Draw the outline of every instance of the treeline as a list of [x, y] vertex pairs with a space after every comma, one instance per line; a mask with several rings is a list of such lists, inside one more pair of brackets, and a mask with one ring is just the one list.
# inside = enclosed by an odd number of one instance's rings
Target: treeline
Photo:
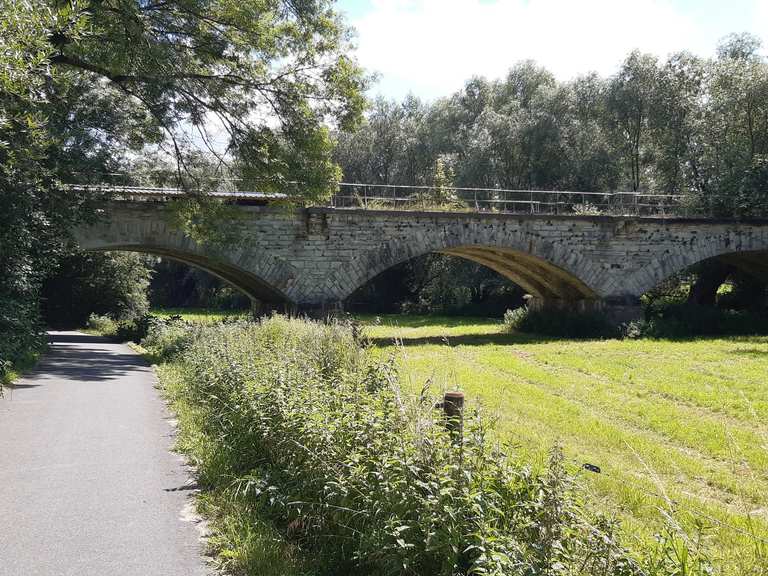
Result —
[[[530, 61], [517, 63], [502, 80], [472, 79], [457, 93], [428, 104], [410, 95], [400, 102], [377, 99], [372, 105], [365, 123], [356, 132], [337, 134], [336, 156], [347, 182], [434, 186], [439, 197], [447, 186], [580, 191], [630, 191], [685, 195], [690, 206], [713, 216], [765, 216], [768, 212], [768, 61], [760, 53], [761, 42], [748, 34], [728, 36], [718, 47], [716, 58], [706, 59], [682, 52], [663, 60], [635, 51], [630, 54], [611, 78], [591, 74], [566, 82], [557, 81], [550, 72]], [[499, 315], [520, 303], [519, 293], [473, 263], [433, 254], [407, 263], [379, 277], [353, 297], [352, 306], [439, 312]], [[678, 281], [691, 285], [690, 303], [714, 307], [718, 286], [730, 279], [739, 287], [755, 281], [726, 263], [717, 261], [704, 263]], [[753, 301], [765, 305], [765, 283], [761, 280], [762, 291]]]
[[768, 62], [760, 53], [760, 41], [748, 34], [728, 36], [718, 47], [716, 57], [708, 60], [683, 51], [663, 60], [636, 51], [628, 55], [614, 76], [606, 78], [591, 74], [566, 82], [557, 81], [550, 72], [530, 61], [517, 63], [503, 80], [472, 79], [457, 93], [428, 104], [410, 95], [401, 102], [378, 99], [373, 104], [366, 122], [357, 132], [337, 134], [336, 156], [347, 182], [443, 186], [446, 178], [459, 187], [592, 191], [638, 191], [689, 195], [691, 202], [715, 216], [765, 215], [768, 204]]

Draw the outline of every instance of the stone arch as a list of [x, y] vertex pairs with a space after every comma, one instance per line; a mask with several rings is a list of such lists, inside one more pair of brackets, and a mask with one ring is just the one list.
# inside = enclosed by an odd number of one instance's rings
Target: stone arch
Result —
[[467, 259], [488, 267], [517, 284], [534, 296], [546, 300], [597, 300], [602, 294], [591, 285], [591, 280], [598, 278], [600, 269], [573, 247], [548, 242], [520, 230], [516, 230], [491, 242], [471, 233], [445, 234], [425, 234], [415, 242], [411, 239], [392, 240], [381, 244], [378, 248], [366, 251], [357, 256], [346, 266], [337, 268], [334, 273], [333, 285], [345, 288], [339, 297], [345, 298], [385, 270], [411, 259], [430, 253], [443, 253]]
[[292, 303], [289, 293], [292, 284], [297, 275], [295, 268], [280, 258], [257, 249], [251, 249], [245, 244], [228, 247], [220, 247], [199, 244], [181, 231], [170, 225], [156, 207], [152, 210], [142, 208], [136, 209], [121, 208], [120, 217], [114, 219], [116, 223], [106, 221], [83, 227], [75, 231], [74, 240], [81, 249], [88, 251], [132, 251], [153, 254], [170, 258], [200, 268], [232, 284], [250, 297], [261, 301], [277, 303], [283, 302]]
[[650, 290], [668, 278], [700, 262], [716, 257], [729, 258], [733, 257], [734, 264], [748, 271], [750, 267], [757, 267], [754, 256], [760, 253], [766, 253], [768, 260], [768, 238], [758, 228], [745, 228], [745, 229], [699, 238], [695, 235], [673, 248], [665, 249], [659, 257], [641, 268], [622, 281], [625, 292], [637, 297]]
[[87, 251], [125, 251], [145, 253], [165, 257], [202, 270], [230, 284], [244, 293], [250, 298], [266, 302], [278, 302], [289, 301], [286, 296], [254, 275], [244, 270], [223, 262], [192, 253], [182, 253], [162, 247], [143, 245], [120, 245], [97, 248], [83, 248]]

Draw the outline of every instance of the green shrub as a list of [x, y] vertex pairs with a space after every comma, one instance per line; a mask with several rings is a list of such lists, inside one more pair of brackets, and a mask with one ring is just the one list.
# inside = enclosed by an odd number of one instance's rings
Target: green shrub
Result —
[[91, 314], [88, 321], [87, 327], [95, 331], [104, 336], [111, 337], [119, 341], [124, 342], [130, 341], [139, 342], [146, 337], [152, 327], [156, 324], [162, 324], [166, 321], [149, 313], [136, 318], [116, 320], [109, 315], [103, 315]]
[[145, 314], [138, 317], [120, 320], [117, 324], [116, 338], [120, 341], [127, 342], [127, 341], [138, 342], [145, 338], [155, 324], [163, 323], [163, 320], [151, 314]]
[[360, 345], [351, 326], [272, 318], [259, 322], [200, 327], [188, 340], [168, 326], [153, 325], [144, 345], [156, 352], [175, 352], [179, 383], [169, 390], [176, 406], [185, 406], [196, 429], [186, 434], [196, 439], [186, 446], [197, 465], [201, 485], [208, 490], [226, 490], [238, 506], [270, 519], [282, 533], [318, 558], [318, 572], [333, 574], [409, 575], [512, 574], [641, 574], [650, 561], [633, 559], [616, 541], [613, 523], [586, 512], [559, 450], [553, 450], [548, 469], [541, 474], [510, 458], [490, 438], [488, 428], [476, 412], [468, 416], [459, 439], [447, 432], [440, 413], [426, 391], [417, 399], [404, 398], [391, 363], [378, 361]]
[[768, 334], [768, 315], [765, 311], [759, 312], [744, 310], [738, 311], [684, 303], [662, 305], [651, 307], [646, 312], [646, 321], [641, 324], [639, 332], [642, 336], [662, 338], [677, 338], [691, 336]]
[[179, 316], [173, 316], [164, 320], [158, 318], [149, 327], [144, 337], [141, 341], [141, 345], [160, 360], [169, 361], [188, 349], [196, 338], [202, 326], [198, 323], [186, 322]]
[[610, 324], [605, 316], [598, 312], [576, 312], [559, 309], [551, 309], [533, 310], [527, 307], [522, 307], [507, 311], [504, 316], [504, 323], [510, 330], [548, 336], [575, 338], [617, 337], [619, 333], [618, 328]]
[[87, 328], [95, 331], [104, 336], [113, 336], [117, 333], [118, 325], [110, 316], [106, 315], [91, 314], [88, 319]]
[[526, 307], [520, 307], [512, 310], [507, 310], [503, 317], [503, 323], [509, 330], [521, 330], [529, 313], [529, 309]]
[[39, 316], [36, 304], [25, 299], [10, 297], [3, 294], [4, 286], [0, 286], [0, 384], [6, 381], [13, 375], [14, 367], [18, 365], [31, 365], [31, 359], [46, 346], [45, 334]]

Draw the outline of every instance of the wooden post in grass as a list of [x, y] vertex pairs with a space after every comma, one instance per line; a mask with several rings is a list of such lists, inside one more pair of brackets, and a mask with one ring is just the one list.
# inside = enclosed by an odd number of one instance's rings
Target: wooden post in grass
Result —
[[454, 391], [445, 393], [442, 405], [443, 410], [446, 420], [446, 428], [451, 434], [455, 441], [460, 441], [463, 428], [463, 419], [464, 395], [462, 392]]

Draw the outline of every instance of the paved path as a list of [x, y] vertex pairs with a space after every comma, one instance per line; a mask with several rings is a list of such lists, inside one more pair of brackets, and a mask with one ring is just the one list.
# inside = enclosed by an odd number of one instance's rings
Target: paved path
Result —
[[180, 457], [168, 451], [174, 442], [168, 415], [155, 387], [155, 375], [142, 359], [125, 346], [75, 332], [51, 333], [52, 346], [35, 371], [19, 381], [0, 400], [0, 576], [200, 576], [210, 573], [202, 559], [198, 527], [191, 518], [190, 481]]

